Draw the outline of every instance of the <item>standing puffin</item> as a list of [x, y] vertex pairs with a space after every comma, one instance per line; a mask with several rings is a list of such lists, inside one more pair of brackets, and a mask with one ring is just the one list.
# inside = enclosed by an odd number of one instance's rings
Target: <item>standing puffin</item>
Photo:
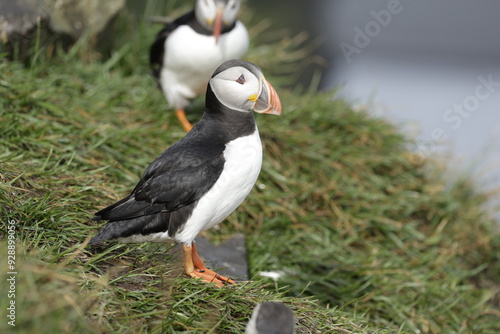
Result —
[[131, 194], [95, 214], [94, 220], [109, 220], [107, 224], [90, 240], [90, 245], [117, 238], [120, 242], [163, 242], [171, 238], [183, 244], [184, 270], [187, 275], [220, 285], [235, 282], [206, 268], [199, 256], [193, 241], [199, 233], [220, 223], [238, 207], [249, 193], [257, 179], [262, 163], [262, 148], [258, 130], [252, 112], [280, 115], [282, 110], [280, 99], [271, 84], [266, 81], [259, 67], [241, 60], [230, 60], [218, 67], [207, 84], [205, 111], [201, 119], [186, 136], [171, 146], [152, 162]]
[[158, 81], [161, 88], [171, 107], [175, 108], [177, 117], [186, 131], [191, 130], [192, 126], [185, 116], [185, 109], [190, 100], [203, 93], [214, 70], [225, 61], [242, 57], [248, 49], [249, 39], [247, 30], [237, 17], [240, 6], [240, 0], [196, 0], [195, 9], [168, 24], [159, 32], [155, 41], [150, 48], [150, 62], [154, 75]]

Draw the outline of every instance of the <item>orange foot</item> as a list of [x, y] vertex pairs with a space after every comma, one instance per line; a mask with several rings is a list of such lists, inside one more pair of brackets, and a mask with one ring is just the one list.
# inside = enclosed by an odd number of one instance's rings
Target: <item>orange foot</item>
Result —
[[193, 125], [188, 121], [184, 110], [182, 109], [180, 109], [175, 112], [178, 119], [181, 123], [185, 131], [188, 132], [192, 129]]
[[197, 251], [194, 243], [190, 246], [183, 245], [184, 265], [184, 269], [186, 274], [194, 278], [200, 278], [209, 283], [214, 283], [217, 287], [221, 287], [227, 284], [235, 284], [234, 280], [224, 276], [222, 276], [213, 271], [206, 268]]

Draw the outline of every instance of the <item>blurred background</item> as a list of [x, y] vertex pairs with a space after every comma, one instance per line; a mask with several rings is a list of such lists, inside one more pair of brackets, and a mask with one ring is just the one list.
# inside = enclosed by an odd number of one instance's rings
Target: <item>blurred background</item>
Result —
[[[410, 0], [325, 0], [297, 1], [288, 7], [294, 12], [286, 13], [281, 4], [267, 5], [265, 0], [255, 1], [268, 12], [275, 11], [272, 17], [282, 17], [284, 21], [274, 23], [279, 26], [283, 24], [294, 30], [307, 29], [312, 36], [319, 36], [324, 40], [318, 51], [327, 61], [328, 65], [323, 72], [320, 89], [325, 90], [340, 87], [341, 95], [360, 108], [398, 124], [409, 137], [417, 139], [416, 151], [423, 156], [436, 158], [448, 167], [447, 172], [451, 180], [462, 177], [476, 178], [481, 191], [495, 191], [500, 187], [500, 60], [500, 2], [493, 0], [443, 0], [439, 1], [427, 0], [414, 1]], [[497, 196], [491, 205], [499, 206], [500, 200]]]

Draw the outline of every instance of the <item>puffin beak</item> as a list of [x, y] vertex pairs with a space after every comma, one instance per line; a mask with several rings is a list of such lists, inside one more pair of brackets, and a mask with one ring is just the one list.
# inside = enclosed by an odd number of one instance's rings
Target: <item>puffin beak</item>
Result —
[[214, 34], [216, 44], [218, 44], [219, 37], [221, 33], [222, 29], [222, 23], [223, 13], [223, 9], [217, 9], [216, 17], [215, 22], [213, 28], [213, 36]]
[[262, 78], [262, 90], [259, 97], [257, 99], [254, 109], [255, 112], [269, 114], [278, 115], [282, 115], [282, 107], [280, 99], [276, 91], [272, 85], [266, 80]]

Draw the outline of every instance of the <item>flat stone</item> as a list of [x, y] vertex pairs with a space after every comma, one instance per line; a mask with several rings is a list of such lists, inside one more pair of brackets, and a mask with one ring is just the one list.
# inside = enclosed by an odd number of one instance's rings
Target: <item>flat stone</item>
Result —
[[[205, 238], [198, 236], [195, 240], [197, 250], [207, 268], [215, 271], [219, 274], [236, 280], [237, 281], [248, 281], [248, 269], [247, 254], [244, 235], [240, 234], [236, 234], [217, 247]], [[176, 244], [169, 253], [173, 254], [178, 260], [180, 264], [183, 261], [181, 244]]]
[[248, 270], [247, 255], [244, 235], [240, 234], [236, 234], [219, 246], [215, 246], [206, 239], [201, 237], [196, 237], [196, 245], [198, 252], [208, 268], [215, 270], [218, 274], [245, 281], [248, 280]]

